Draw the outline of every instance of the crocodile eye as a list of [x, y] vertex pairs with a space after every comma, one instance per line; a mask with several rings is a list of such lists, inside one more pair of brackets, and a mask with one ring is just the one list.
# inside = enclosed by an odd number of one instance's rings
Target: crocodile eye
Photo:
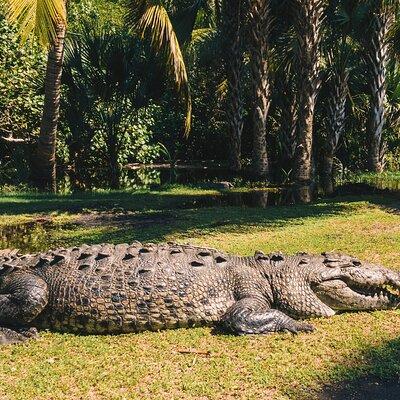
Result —
[[260, 261], [269, 261], [269, 257], [266, 255], [262, 254], [258, 253], [260, 254], [256, 254], [255, 258]]

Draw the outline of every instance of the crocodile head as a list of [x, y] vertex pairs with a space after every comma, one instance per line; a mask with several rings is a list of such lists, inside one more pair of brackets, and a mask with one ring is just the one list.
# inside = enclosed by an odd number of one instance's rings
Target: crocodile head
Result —
[[320, 266], [319, 270], [315, 271], [314, 279], [311, 284], [311, 288], [320, 301], [335, 311], [354, 311], [388, 309], [397, 308], [400, 304], [400, 273], [381, 267], [375, 265], [362, 263], [356, 259], [346, 256], [330, 254], [323, 254], [325, 258]]
[[274, 306], [291, 316], [295, 318], [320, 317], [329, 317], [340, 311], [351, 311], [374, 310], [395, 308], [400, 305], [400, 273], [382, 267], [360, 262], [356, 259], [349, 256], [337, 254], [325, 254], [319, 255], [299, 254], [287, 257], [279, 253], [268, 255], [256, 254], [256, 258], [267, 268], [264, 270], [272, 289]]

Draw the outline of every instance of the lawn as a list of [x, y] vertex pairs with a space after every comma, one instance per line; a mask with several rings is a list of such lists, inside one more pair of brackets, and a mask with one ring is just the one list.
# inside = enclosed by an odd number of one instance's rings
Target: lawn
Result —
[[[354, 391], [364, 385], [389, 381], [391, 386], [400, 378], [400, 313], [396, 311], [342, 314], [329, 319], [312, 320], [318, 331], [312, 334], [277, 334], [254, 337], [238, 337], [217, 335], [207, 328], [192, 329], [113, 336], [81, 336], [43, 332], [39, 340], [21, 345], [0, 348], [0, 399], [183, 399], [329, 399], [328, 387], [339, 388], [346, 385]], [[267, 252], [277, 250], [292, 253], [299, 251], [317, 252], [334, 250], [344, 252], [400, 270], [400, 199], [389, 196], [342, 197], [306, 205], [269, 207], [264, 209], [238, 206], [216, 207], [199, 207], [207, 196], [220, 196], [217, 192], [178, 187], [160, 191], [128, 193], [108, 192], [84, 195], [50, 196], [31, 194], [13, 194], [0, 196], [0, 247], [18, 247], [25, 251], [36, 251], [50, 247], [75, 245], [83, 243], [145, 241], [149, 242], [174, 241], [201, 244], [244, 255], [260, 250]]]

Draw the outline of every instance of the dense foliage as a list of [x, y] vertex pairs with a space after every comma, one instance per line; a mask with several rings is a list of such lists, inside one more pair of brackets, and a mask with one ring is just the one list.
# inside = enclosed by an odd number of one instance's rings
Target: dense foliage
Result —
[[[310, 175], [331, 185], [332, 169], [340, 172], [373, 169], [400, 170], [400, 116], [399, 17], [395, 2], [383, 1], [261, 0], [254, 2], [189, 0], [150, 2], [135, 0], [128, 1], [129, 19], [125, 21], [126, 3], [119, 0], [78, 0], [70, 2], [68, 13], [69, 22], [63, 75], [61, 113], [57, 151], [59, 174], [66, 176], [72, 189], [87, 189], [105, 186], [115, 188], [147, 184], [152, 181], [148, 174], [127, 174], [123, 165], [133, 162], [217, 160], [236, 170], [252, 171], [255, 178], [280, 182], [308, 179], [308, 175], [301, 176], [302, 163], [310, 162]], [[31, 43], [19, 48], [15, 31], [1, 18], [0, 26], [0, 135], [27, 138], [31, 141], [38, 129], [42, 103], [40, 78], [44, 76], [43, 54]], [[184, 135], [188, 96], [180, 81], [177, 91], [173, 81], [183, 77], [187, 73], [192, 105], [192, 128], [188, 138]], [[17, 145], [0, 147], [1, 165], [13, 156]], [[148, 21], [158, 21], [164, 29], [165, 38], [154, 37], [157, 27]], [[297, 154], [305, 145], [312, 154]], [[153, 19], [140, 19], [151, 9]], [[10, 174], [9, 181], [15, 181], [15, 175]]]
[[158, 156], [159, 150], [158, 145], [149, 142], [152, 136], [153, 115], [156, 109], [149, 102], [147, 94], [147, 83], [149, 76], [146, 57], [143, 51], [142, 43], [135, 38], [120, 32], [106, 32], [100, 29], [94, 30], [88, 26], [80, 33], [79, 38], [72, 40], [67, 44], [63, 82], [65, 86], [62, 129], [64, 134], [62, 139], [68, 150], [66, 160], [69, 166], [71, 182], [74, 189], [92, 188], [101, 186], [106, 182], [111, 188], [118, 189], [122, 182], [128, 184], [123, 173], [123, 166], [130, 162], [151, 162]]
[[[7, 137], [24, 138], [30, 143], [37, 135], [43, 104], [43, 97], [41, 92], [42, 82], [42, 74], [45, 67], [45, 60], [43, 51], [31, 41], [22, 46], [19, 42], [15, 31], [6, 21], [4, 17], [0, 12], [0, 137]], [[25, 157], [29, 154], [22, 149], [4, 141], [0, 141], [0, 183], [11, 180], [18, 182], [28, 178], [29, 171], [26, 166]]]

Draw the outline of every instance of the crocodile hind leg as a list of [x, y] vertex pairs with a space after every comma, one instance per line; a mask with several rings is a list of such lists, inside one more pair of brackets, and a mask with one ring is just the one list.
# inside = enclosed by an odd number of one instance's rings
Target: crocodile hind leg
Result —
[[18, 271], [4, 276], [0, 276], [0, 345], [21, 342], [37, 336], [37, 332], [35, 328], [31, 328], [30, 325], [35, 318], [41, 313], [47, 304], [48, 298], [48, 291], [47, 284], [40, 278], [30, 274]]
[[288, 331], [293, 333], [306, 332], [311, 332], [315, 329], [309, 324], [295, 320], [278, 310], [272, 309], [263, 301], [255, 298], [245, 298], [238, 301], [232, 306], [227, 311], [222, 318], [221, 322], [225, 328], [239, 335], [252, 334], [262, 334], [283, 331]]

